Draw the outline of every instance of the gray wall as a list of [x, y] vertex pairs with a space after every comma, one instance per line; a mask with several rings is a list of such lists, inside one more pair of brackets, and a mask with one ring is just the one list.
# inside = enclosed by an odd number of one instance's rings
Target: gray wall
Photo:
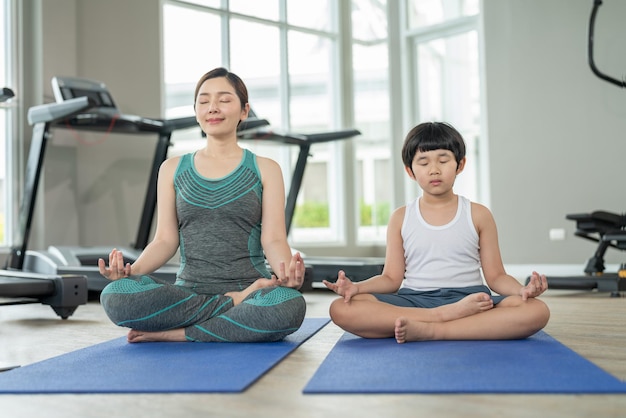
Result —
[[[626, 211], [626, 195], [623, 190], [626, 147], [626, 91], [594, 76], [587, 63], [587, 31], [593, 0], [485, 0], [484, 5], [489, 151], [490, 156], [491, 206], [498, 224], [503, 258], [510, 263], [582, 263], [593, 254], [596, 244], [573, 236], [575, 222], [564, 219], [566, 214], [603, 210], [619, 212]], [[618, 79], [626, 73], [626, 52], [624, 46], [626, 35], [626, 1], [606, 0], [598, 11], [595, 33], [595, 62], [600, 69]], [[568, 232], [564, 241], [549, 241], [550, 228], [563, 228]], [[622, 259], [620, 252], [611, 250], [607, 253], [607, 261]]]
[[[592, 253], [596, 244], [573, 237], [574, 223], [565, 219], [565, 214], [600, 209], [620, 212], [626, 209], [626, 200], [620, 186], [624, 178], [623, 162], [626, 116], [626, 91], [599, 79], [592, 74], [587, 65], [587, 28], [593, 0], [484, 0], [484, 30], [491, 201], [490, 205], [499, 226], [500, 241], [505, 262], [518, 264], [557, 263], [582, 264]], [[50, 244], [125, 245], [134, 239], [155, 138], [111, 135], [104, 140], [83, 134], [79, 142], [72, 133], [57, 131], [46, 162], [45, 198], [40, 203], [39, 227], [35, 231], [35, 248]], [[45, 99], [51, 102], [50, 79], [53, 75], [75, 75], [106, 81], [123, 112], [157, 117], [161, 114], [160, 9], [159, 2], [151, 0], [56, 0], [43, 2], [43, 80]], [[626, 72], [626, 57], [623, 46], [625, 36], [626, 2], [606, 0], [600, 10], [596, 26], [596, 62], [601, 69], [617, 78]], [[563, 228], [568, 232], [564, 241], [549, 241], [550, 228]], [[620, 253], [610, 250], [608, 261], [620, 260]]]
[[[127, 134], [96, 134], [72, 130], [56, 129], [46, 154], [44, 184], [45, 198], [38, 202], [39, 223], [30, 248], [44, 248], [51, 244], [91, 246], [96, 245], [127, 246], [134, 242], [157, 138], [156, 134], [131, 135]], [[106, 0], [56, 0], [42, 2], [44, 21], [42, 32], [44, 62], [43, 69], [44, 101], [53, 101], [50, 79], [56, 75], [85, 77], [105, 82], [112, 93], [120, 110], [125, 113], [159, 118], [161, 114], [161, 94], [160, 3], [150, 0]]]

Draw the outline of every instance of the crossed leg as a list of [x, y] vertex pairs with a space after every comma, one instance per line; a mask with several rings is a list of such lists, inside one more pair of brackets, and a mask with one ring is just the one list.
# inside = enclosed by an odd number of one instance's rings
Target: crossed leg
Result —
[[488, 340], [519, 339], [528, 337], [545, 327], [549, 319], [550, 313], [546, 304], [540, 300], [533, 298], [524, 301], [518, 296], [508, 296], [492, 309], [452, 320], [439, 322], [429, 322], [406, 316], [399, 316], [395, 322], [394, 335], [398, 343], [403, 343], [409, 341], [438, 340]]
[[408, 323], [434, 323], [452, 321], [491, 310], [494, 305], [490, 296], [482, 292], [469, 295], [457, 302], [433, 308], [400, 307], [379, 301], [376, 297], [370, 294], [360, 294], [353, 296], [349, 302], [345, 302], [342, 298], [334, 300], [330, 307], [330, 315], [334, 323], [343, 329], [356, 335], [366, 338], [387, 338], [395, 336], [397, 319], [402, 318]]
[[[184, 327], [161, 331], [144, 331], [136, 329], [132, 329], [128, 332], [127, 337], [128, 342], [132, 343], [145, 342], [183, 342], [188, 341]], [[241, 302], [255, 291], [267, 287], [271, 286], [275, 283], [273, 279], [266, 279], [262, 278], [257, 280], [247, 288], [241, 291], [235, 292], [228, 292], [224, 294], [233, 300], [233, 306], [239, 305]]]

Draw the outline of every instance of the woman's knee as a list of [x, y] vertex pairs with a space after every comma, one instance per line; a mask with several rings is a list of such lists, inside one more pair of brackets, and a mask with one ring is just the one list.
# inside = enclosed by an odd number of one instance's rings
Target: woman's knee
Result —
[[284, 318], [292, 321], [292, 325], [299, 327], [304, 319], [306, 312], [306, 303], [302, 293], [295, 289], [284, 287], [269, 287], [260, 289], [253, 293], [245, 299], [242, 304], [247, 305], [251, 305], [259, 307], [265, 312], [268, 308], [277, 311], [275, 317]]
[[139, 277], [132, 277], [119, 279], [108, 283], [101, 292], [100, 297], [100, 303], [103, 309], [111, 321], [118, 325], [126, 321], [130, 318], [137, 317], [137, 313], [147, 303], [146, 292], [160, 288], [164, 285], [155, 281], [148, 276], [143, 276]]

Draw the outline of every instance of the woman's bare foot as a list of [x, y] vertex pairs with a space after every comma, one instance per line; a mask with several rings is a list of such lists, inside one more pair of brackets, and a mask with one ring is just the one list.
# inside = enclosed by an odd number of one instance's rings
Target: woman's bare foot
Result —
[[234, 306], [240, 304], [245, 298], [255, 291], [266, 287], [275, 286], [279, 285], [277, 280], [273, 274], [271, 279], [263, 278], [258, 278], [255, 282], [245, 289], [241, 291], [237, 292], [234, 291], [223, 294], [232, 298]]
[[435, 337], [433, 333], [435, 324], [426, 322], [416, 321], [411, 321], [405, 317], [401, 317], [396, 320], [394, 333], [396, 341], [399, 343], [404, 343], [408, 341], [422, 341], [431, 340]]
[[451, 304], [433, 308], [432, 311], [436, 316], [436, 320], [433, 322], [445, 322], [462, 318], [492, 309], [494, 305], [491, 297], [487, 293], [481, 292], [480, 293], [470, 294], [459, 301]]
[[185, 332], [183, 328], [178, 329], [164, 331], [150, 332], [142, 331], [131, 329], [127, 335], [127, 339], [129, 343], [149, 342], [186, 342]]

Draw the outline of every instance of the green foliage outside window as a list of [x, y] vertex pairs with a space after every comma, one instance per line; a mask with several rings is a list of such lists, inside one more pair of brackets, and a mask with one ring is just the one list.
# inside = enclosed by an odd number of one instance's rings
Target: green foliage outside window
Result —
[[[306, 202], [300, 205], [297, 205], [293, 220], [293, 226], [301, 228], [312, 228], [329, 227], [329, 208], [328, 203], [322, 202]], [[371, 205], [360, 202], [360, 226], [387, 225], [390, 214], [390, 203], [384, 202]]]
[[390, 215], [390, 204], [387, 202], [383, 202], [372, 205], [365, 204], [364, 202], [360, 202], [360, 220], [361, 218], [360, 226], [378, 226], [387, 225]]
[[312, 228], [329, 227], [329, 208], [327, 203], [321, 202], [307, 202], [296, 206], [293, 221], [293, 226], [301, 228]]

